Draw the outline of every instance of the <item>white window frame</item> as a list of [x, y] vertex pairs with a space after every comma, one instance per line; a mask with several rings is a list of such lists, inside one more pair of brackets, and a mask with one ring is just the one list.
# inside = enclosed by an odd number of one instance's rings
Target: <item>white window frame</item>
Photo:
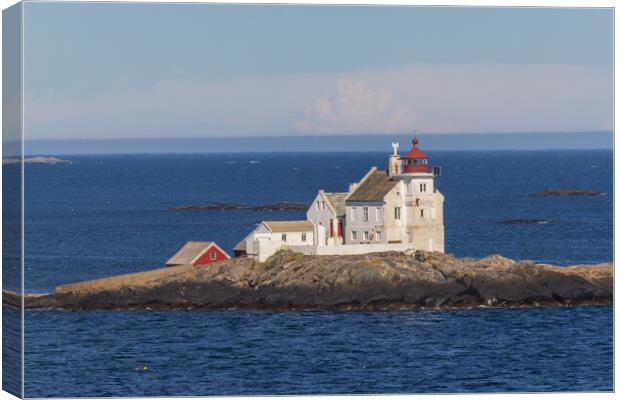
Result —
[[355, 231], [351, 231], [351, 239], [353, 240], [357, 240], [357, 232]]
[[363, 222], [368, 222], [369, 220], [369, 207], [363, 207]]
[[352, 207], [351, 210], [350, 217], [351, 215], [351, 221], [355, 221], [356, 207]]
[[281, 238], [283, 242], [286, 242], [287, 240], [287, 235], [286, 233], [282, 233]]
[[394, 210], [394, 219], [396, 220], [400, 220], [401, 218], [401, 207], [395, 207]]
[[215, 260], [217, 259], [217, 252], [215, 250], [211, 250], [210, 253], [210, 260], [214, 261]]
[[304, 242], [307, 240], [307, 236], [306, 232], [302, 232], [301, 237], [301, 241]]
[[363, 234], [364, 240], [364, 241], [368, 241], [370, 240], [369, 237], [369, 231], [364, 231], [364, 236]]

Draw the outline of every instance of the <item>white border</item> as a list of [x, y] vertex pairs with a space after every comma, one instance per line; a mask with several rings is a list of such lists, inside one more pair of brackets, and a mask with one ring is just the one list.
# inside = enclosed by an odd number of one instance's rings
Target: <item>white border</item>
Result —
[[[555, 7], [614, 8], [614, 133], [616, 129], [616, 111], [615, 96], [616, 90], [615, 69], [618, 64], [615, 51], [615, 45], [618, 39], [618, 34], [615, 28], [615, 2], [608, 0], [591, 0], [587, 1], [579, 0], [524, 0], [520, 1], [506, 0], [500, 3], [490, 0], [478, 0], [474, 1], [454, 0], [446, 1], [436, 0], [416, 1], [394, 0], [389, 1], [383, 0], [364, 1], [340, 0], [331, 1], [327, 0], [300, 0], [285, 2], [281, 2], [253, 0], [231, 0], [218, 2], [210, 1], [193, 2], [170, 0], [131, 1], [137, 3], [182, 3], [273, 4], [358, 5], [403, 5], [493, 7]], [[378, 395], [369, 397], [394, 400], [415, 399], [432, 400], [453, 398], [455, 396], [465, 399], [477, 399], [481, 397], [492, 400], [520, 396], [526, 396], [530, 398], [542, 398], [551, 400], [560, 399], [579, 399], [586, 396], [591, 399], [602, 399], [613, 398], [615, 394], [578, 392], [580, 393], [561, 393], [527, 394], [520, 393], [508, 394], [425, 395]], [[617, 314], [614, 312], [614, 388], [620, 378], [620, 374], [616, 365], [620, 359], [619, 355], [615, 348]], [[22, 119], [21, 123], [22, 131], [22, 157], [24, 149], [24, 78], [23, 74], [24, 50], [24, 44], [22, 39]], [[617, 195], [615, 173], [620, 163], [616, 158], [614, 151], [614, 240], [618, 221], [615, 217], [615, 210], [619, 200]], [[0, 4], [3, 10], [19, 2], [16, 0], [0, 0]], [[298, 399], [293, 396], [261, 396], [265, 399]], [[24, 370], [23, 355], [24, 349], [22, 340], [22, 397], [24, 393]], [[22, 240], [22, 291], [24, 291], [24, 267], [23, 263], [24, 249], [24, 244]], [[0, 392], [0, 399], [13, 399], [13, 396], [5, 392]], [[304, 396], [305, 400], [324, 399], [328, 396]], [[359, 396], [338, 396], [339, 399], [350, 400], [359, 398]], [[616, 273], [614, 285], [614, 309], [615, 311], [615, 290], [619, 279]], [[24, 312], [22, 304], [22, 339], [24, 333]], [[25, 7], [22, 6], [22, 38], [23, 40], [24, 11]], [[22, 211], [22, 238], [24, 233], [24, 215]], [[614, 261], [617, 257], [616, 247], [614, 242]], [[64, 0], [61, 2], [81, 2], [78, 0]], [[127, 1], [108, 0], [104, 2], [125, 2]], [[24, 184], [24, 174], [22, 168], [22, 189]], [[27, 0], [24, 2], [36, 2], [39, 0]], [[241, 397], [217, 397], [225, 399]], [[22, 206], [24, 198], [24, 191], [22, 190]], [[616, 141], [614, 136], [614, 150]], [[0, 40], [2, 39], [0, 30]]]

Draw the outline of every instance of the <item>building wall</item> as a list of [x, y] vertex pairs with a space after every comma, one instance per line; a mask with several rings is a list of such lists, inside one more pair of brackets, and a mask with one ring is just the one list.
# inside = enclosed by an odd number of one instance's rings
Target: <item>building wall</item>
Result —
[[[444, 241], [443, 208], [444, 196], [438, 191], [430, 195], [431, 199], [424, 199], [420, 207], [413, 207], [412, 219], [409, 223], [409, 228], [412, 234], [412, 246], [416, 249], [445, 252]], [[420, 210], [424, 210], [424, 216], [422, 216]]]
[[[435, 190], [432, 175], [428, 174], [420, 174], [420, 176], [410, 176], [402, 175], [394, 178], [401, 180], [401, 184], [387, 194], [385, 198], [386, 204], [386, 219], [385, 228], [388, 233], [387, 237], [388, 243], [409, 243], [412, 249], [444, 252], [444, 244], [443, 207], [444, 198], [442, 194]], [[400, 207], [400, 219], [395, 219], [395, 207]], [[426, 187], [419, 188], [422, 183]]]
[[310, 246], [287, 246], [288, 249], [307, 255], [355, 255], [372, 253], [393, 251], [402, 252], [409, 250], [410, 246], [407, 244], [397, 244], [375, 243], [370, 244], [348, 244], [337, 246], [324, 246], [320, 247]]
[[[337, 239], [337, 224], [333, 232], [334, 237], [330, 238], [330, 224], [333, 224], [333, 220], [337, 218], [335, 211], [331, 209], [326, 198], [324, 196], [320, 190], [309, 208], [306, 214], [308, 221], [312, 222], [315, 226], [315, 236], [318, 240], [312, 243], [319, 245], [319, 246], [333, 244], [339, 244], [342, 242]], [[319, 234], [318, 227], [321, 226], [324, 228], [324, 233]]]
[[[344, 244], [375, 243], [386, 243], [386, 233], [384, 228], [385, 214], [385, 206], [384, 202], [347, 202], [344, 229]], [[368, 220], [364, 220], [364, 208], [368, 208]], [[368, 232], [368, 239], [365, 238], [365, 232]], [[353, 232], [355, 232], [355, 239], [353, 233]]]
[[[311, 230], [304, 232], [271, 232], [264, 224], [260, 224], [246, 239], [246, 252], [248, 256], [254, 256], [260, 263], [264, 261], [284, 246], [314, 246], [314, 232]], [[286, 234], [286, 241], [282, 240], [282, 234]], [[303, 234], [305, 234], [305, 240], [303, 240]]]
[[[407, 211], [405, 204], [403, 192], [405, 187], [402, 182], [395, 186], [385, 197], [385, 219], [386, 243], [407, 243], [405, 232], [407, 216]], [[400, 208], [400, 218], [396, 218], [396, 208]]]
[[[221, 261], [225, 260], [229, 258], [225, 253], [215, 246], [211, 245], [199, 258], [191, 264], [195, 266], [208, 264], [214, 262]], [[214, 254], [216, 259], [212, 259], [211, 255], [212, 251]]]

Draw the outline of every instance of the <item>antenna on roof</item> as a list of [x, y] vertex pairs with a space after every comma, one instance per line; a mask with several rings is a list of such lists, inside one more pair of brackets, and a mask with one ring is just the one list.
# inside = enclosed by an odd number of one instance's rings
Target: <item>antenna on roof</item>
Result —
[[392, 143], [393, 153], [394, 156], [397, 156], [398, 154], [397, 152], [399, 147], [399, 143]]

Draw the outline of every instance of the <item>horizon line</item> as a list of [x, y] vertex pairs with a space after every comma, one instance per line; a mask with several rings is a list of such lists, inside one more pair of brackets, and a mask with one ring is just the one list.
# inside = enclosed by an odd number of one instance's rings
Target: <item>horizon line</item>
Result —
[[24, 142], [33, 141], [86, 141], [109, 140], [180, 140], [189, 139], [193, 140], [200, 139], [242, 139], [279, 138], [286, 139], [310, 137], [350, 137], [363, 136], [367, 137], [374, 136], [380, 137], [409, 135], [414, 136], [426, 136], [473, 135], [477, 136], [486, 135], [498, 136], [505, 135], [534, 135], [538, 134], [547, 135], [598, 134], [614, 134], [614, 129], [608, 129], [606, 130], [590, 130], [568, 131], [515, 131], [493, 132], [432, 132], [428, 133], [412, 131], [413, 132], [387, 133], [299, 133], [267, 135], [236, 135], [218, 136], [178, 136], [128, 137], [105, 137], [83, 138], [30, 138], [24, 137]]

